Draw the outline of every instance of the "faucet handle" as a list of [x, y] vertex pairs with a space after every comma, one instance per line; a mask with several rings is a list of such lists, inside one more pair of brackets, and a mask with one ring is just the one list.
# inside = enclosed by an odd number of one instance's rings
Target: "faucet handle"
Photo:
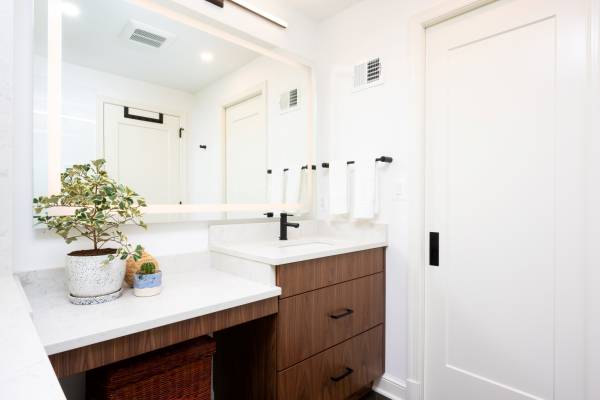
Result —
[[294, 216], [293, 214], [289, 214], [284, 212], [285, 213], [281, 213], [280, 216], [285, 216], [289, 217]]
[[274, 213], [272, 212], [268, 212], [263, 214], [264, 215], [268, 218], [272, 218], [274, 217]]

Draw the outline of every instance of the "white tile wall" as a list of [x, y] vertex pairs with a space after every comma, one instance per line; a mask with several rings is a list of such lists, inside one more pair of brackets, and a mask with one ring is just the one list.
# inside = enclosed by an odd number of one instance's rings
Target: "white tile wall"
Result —
[[0, 2], [0, 272], [10, 270], [12, 259], [12, 185], [12, 115], [13, 87], [12, 73], [13, 57], [13, 24], [14, 4], [11, 0]]

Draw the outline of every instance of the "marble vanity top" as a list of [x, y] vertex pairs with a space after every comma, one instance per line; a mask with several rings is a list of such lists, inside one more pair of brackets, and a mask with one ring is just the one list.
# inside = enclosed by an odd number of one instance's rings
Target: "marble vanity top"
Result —
[[281, 293], [281, 289], [273, 285], [265, 285], [211, 268], [208, 252], [199, 254], [158, 258], [161, 268], [164, 272], [162, 293], [158, 296], [142, 298], [133, 296], [132, 290], [126, 290], [122, 297], [112, 302], [97, 305], [77, 306], [69, 303], [65, 294], [64, 270], [60, 269], [25, 273], [19, 275], [32, 310], [32, 320], [47, 354], [53, 354], [168, 324], [177, 322], [277, 296]]
[[364, 223], [333, 222], [309, 220], [299, 221], [300, 229], [288, 228], [289, 241], [278, 241], [279, 231], [279, 222], [274, 222], [236, 225], [218, 225], [210, 227], [209, 246], [211, 251], [236, 257], [271, 265], [282, 265], [300, 261], [387, 246], [387, 226], [382, 224]]
[[28, 306], [18, 283], [10, 273], [0, 275], [0, 319], [2, 328], [0, 328], [0, 353], [2, 357], [0, 364], [0, 399], [9, 399], [14, 400], [31, 399], [65, 400], [64, 395], [30, 317]]

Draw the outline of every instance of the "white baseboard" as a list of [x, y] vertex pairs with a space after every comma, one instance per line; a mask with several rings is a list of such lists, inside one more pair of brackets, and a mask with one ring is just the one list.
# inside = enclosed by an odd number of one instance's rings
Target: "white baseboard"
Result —
[[384, 374], [380, 379], [376, 381], [372, 389], [377, 393], [382, 395], [392, 400], [407, 400], [407, 388], [406, 383], [402, 380], [388, 374]]

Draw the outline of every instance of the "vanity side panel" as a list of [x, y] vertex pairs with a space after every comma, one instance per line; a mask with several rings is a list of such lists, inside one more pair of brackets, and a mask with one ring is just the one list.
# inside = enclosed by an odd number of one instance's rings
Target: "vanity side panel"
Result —
[[304, 261], [277, 266], [277, 284], [282, 290], [281, 299], [350, 280], [384, 271], [385, 255], [385, 247], [373, 249]]

